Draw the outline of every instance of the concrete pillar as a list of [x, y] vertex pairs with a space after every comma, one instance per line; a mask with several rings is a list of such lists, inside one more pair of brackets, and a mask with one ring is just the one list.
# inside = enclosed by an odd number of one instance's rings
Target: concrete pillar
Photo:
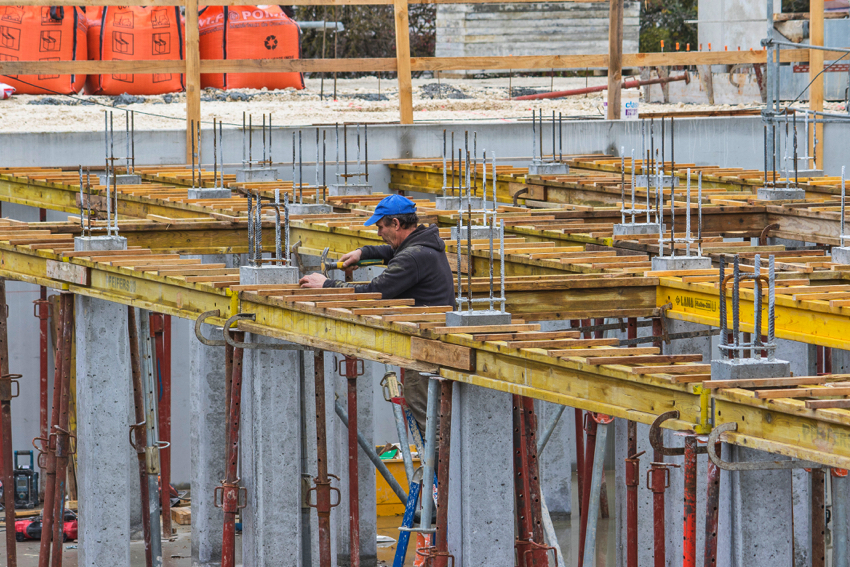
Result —
[[[453, 445], [459, 445], [460, 478], [452, 477], [450, 484], [460, 489], [460, 543], [462, 560], [458, 563], [458, 567], [514, 567], [514, 526], [515, 522], [512, 447], [512, 400], [510, 394], [467, 384], [455, 384], [459, 404], [452, 407], [458, 418], [459, 437], [453, 436]], [[458, 519], [449, 509], [453, 519]]]
[[[562, 519], [570, 516], [572, 500], [572, 475], [575, 465], [575, 427], [572, 408], [568, 408], [562, 415], [539, 461], [541, 486], [552, 519]], [[538, 420], [538, 440], [542, 436], [551, 418], [558, 410], [560, 405], [539, 401], [535, 403]], [[569, 321], [541, 321], [541, 331], [550, 331], [565, 330], [569, 328]]]
[[[84, 567], [110, 567], [130, 564], [130, 526], [131, 498], [138, 500], [138, 491], [131, 492], [131, 469], [128, 448], [128, 434], [130, 407], [130, 364], [126, 306], [78, 295], [75, 300], [78, 449], [78, 492], [80, 519], [79, 532], [79, 566]], [[136, 462], [131, 462], [137, 476]]]
[[[358, 446], [360, 542], [360, 562], [362, 567], [371, 567], [377, 564], [376, 472], [374, 466], [363, 451]], [[331, 408], [334, 419], [333, 431], [336, 439], [337, 457], [338, 464], [336, 473], [340, 478], [341, 503], [337, 508], [336, 522], [337, 542], [337, 562], [340, 567], [350, 565], [348, 465], [348, 430], [346, 424], [342, 422]], [[373, 393], [374, 386], [378, 382], [374, 379], [375, 373], [382, 377], [385, 365], [364, 360], [364, 374], [357, 379], [357, 417], [358, 429], [368, 440], [374, 436]], [[333, 359], [343, 359], [342, 355], [336, 354], [326, 366], [334, 375], [335, 392], [341, 405], [348, 413], [347, 379], [335, 372]], [[329, 395], [332, 401], [334, 395]]]
[[[190, 373], [189, 371], [191, 415], [190, 431], [191, 441], [191, 477], [192, 497], [191, 502], [192, 524], [192, 565], [199, 567], [220, 565], [221, 554], [223, 515], [221, 508], [214, 507], [214, 491], [225, 477], [226, 442], [225, 387], [225, 346], [212, 347], [202, 344], [195, 336], [191, 328]], [[222, 340], [222, 328], [204, 324], [202, 328], [203, 335], [214, 340]]]
[[[242, 480], [248, 495], [247, 507], [243, 511], [243, 564], [247, 567], [300, 567], [303, 549], [302, 540], [301, 381], [301, 351], [245, 349], [243, 364], [242, 418], [240, 434], [241, 467]], [[272, 343], [279, 344], [277, 340], [246, 333], [246, 342]]]

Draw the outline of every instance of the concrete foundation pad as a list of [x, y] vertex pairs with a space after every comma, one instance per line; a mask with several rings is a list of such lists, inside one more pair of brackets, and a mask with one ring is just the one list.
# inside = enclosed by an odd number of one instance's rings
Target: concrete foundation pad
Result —
[[729, 380], [786, 377], [790, 376], [790, 362], [781, 360], [768, 361], [767, 359], [716, 359], [711, 361], [711, 374], [712, 380]]
[[552, 163], [539, 163], [537, 164], [533, 163], [529, 165], [529, 175], [548, 175], [569, 174], [569, 166], [564, 163], [550, 162]]
[[[630, 235], [636, 235], [657, 234], [660, 232], [658, 223], [624, 223], [620, 224], [615, 224], [613, 228], [613, 233], [615, 236]], [[662, 225], [662, 230], [666, 231], [666, 225]]]
[[105, 175], [99, 176], [99, 182], [101, 186], [112, 185], [138, 185], [142, 183], [141, 176], [136, 174], [122, 174], [121, 175], [109, 176]]
[[328, 186], [328, 196], [346, 196], [367, 195], [371, 195], [373, 189], [371, 184], [337, 184]]
[[[472, 226], [471, 229], [472, 239], [490, 239], [490, 228], [486, 226]], [[460, 230], [460, 235], [461, 241], [466, 241], [468, 237], [469, 227], [462, 227]], [[456, 226], [451, 228], [451, 239], [456, 242], [458, 233], [458, 229]], [[498, 250], [498, 243], [494, 243], [494, 250]], [[494, 232], [494, 239], [498, 233], [498, 228]]]
[[447, 210], [456, 211], [460, 209], [467, 210], [470, 204], [473, 210], [480, 210], [484, 208], [484, 202], [483, 197], [479, 197], [441, 196], [435, 198], [435, 206], [437, 210]]
[[264, 265], [262, 266], [240, 266], [240, 285], [282, 284], [297, 284], [300, 278], [299, 271], [296, 266], [280, 266]]
[[127, 250], [127, 238], [118, 236], [95, 236], [91, 237], [74, 237], [74, 251], [102, 251], [123, 250]]
[[704, 269], [710, 269], [712, 265], [711, 259], [707, 257], [695, 256], [690, 257], [684, 256], [658, 256], [652, 258], [652, 271], [677, 270]]
[[290, 204], [289, 209], [290, 215], [299, 215], [322, 214], [328, 214], [333, 212], [333, 207], [329, 204]]
[[654, 176], [656, 175], [635, 175], [635, 187], [642, 188], [646, 188], [650, 186], [650, 181], [652, 187], [657, 187], [660, 178], [661, 187], [670, 187], [672, 186], [679, 187], [679, 179], [670, 175]]
[[792, 200], [805, 200], [805, 191], [801, 189], [791, 188], [769, 188], [765, 187], [757, 189], [757, 196], [759, 200], [771, 200], [775, 201]]
[[251, 182], [274, 181], [278, 179], [278, 170], [273, 168], [248, 168], [236, 170], [236, 182]]
[[466, 326], [489, 325], [505, 325], [511, 323], [511, 314], [505, 312], [493, 310], [483, 310], [481, 311], [455, 311], [446, 313], [446, 326]]
[[188, 188], [188, 199], [228, 199], [232, 197], [232, 190], [225, 188]]
[[831, 256], [832, 262], [843, 264], [850, 264], [850, 247], [833, 247], [831, 250]]

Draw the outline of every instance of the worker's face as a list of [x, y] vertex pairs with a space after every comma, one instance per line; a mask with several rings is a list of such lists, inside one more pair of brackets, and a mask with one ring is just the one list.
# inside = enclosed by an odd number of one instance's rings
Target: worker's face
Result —
[[403, 241], [407, 234], [401, 234], [401, 229], [399, 220], [394, 218], [382, 219], [376, 223], [378, 234], [382, 239], [394, 249], [398, 248]]

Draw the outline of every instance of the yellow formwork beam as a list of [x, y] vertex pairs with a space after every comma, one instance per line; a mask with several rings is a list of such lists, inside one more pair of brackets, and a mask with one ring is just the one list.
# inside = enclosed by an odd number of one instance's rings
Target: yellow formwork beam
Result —
[[[830, 306], [828, 301], [796, 301], [787, 297], [777, 296], [775, 304], [775, 335], [779, 338], [850, 351], [850, 309]], [[673, 278], [661, 277], [656, 292], [656, 304], [660, 307], [669, 303], [671, 307], [665, 313], [671, 318], [720, 328], [720, 297], [718, 289], [711, 284], [685, 283]], [[754, 332], [754, 295], [752, 290], [742, 289], [739, 294], [740, 332]], [[767, 298], [765, 294], [762, 305], [762, 334], [767, 334]], [[731, 330], [732, 307], [731, 289], [727, 289], [727, 324]]]

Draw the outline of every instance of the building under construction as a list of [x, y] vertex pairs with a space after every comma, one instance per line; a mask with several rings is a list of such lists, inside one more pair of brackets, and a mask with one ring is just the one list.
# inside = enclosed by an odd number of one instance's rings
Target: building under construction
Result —
[[[847, 113], [823, 111], [823, 79], [850, 49], [823, 46], [824, 0], [811, 0], [808, 44], [773, 37], [773, 1], [767, 1], [763, 50], [623, 53], [623, 0], [610, 0], [608, 54], [410, 58], [407, 1], [373, 0], [395, 9], [396, 59], [245, 60], [203, 61], [198, 56], [198, 8], [215, 2], [166, 0], [186, 8], [186, 60], [142, 62], [147, 72], [186, 74], [186, 130], [137, 130], [132, 112], [106, 110], [101, 132], [0, 135], [0, 422], [6, 565], [18, 565], [367, 566], [379, 564], [480, 567], [618, 565], [850, 567], [850, 480], [850, 281], [850, 230], [845, 226]], [[206, 118], [199, 91], [201, 73], [345, 72], [354, 68], [398, 74], [399, 123], [274, 126], [272, 116], [247, 115], [241, 125]], [[540, 109], [532, 99], [526, 115], [496, 121], [416, 123], [411, 93], [412, 71], [600, 68], [608, 71], [607, 119], [575, 119]], [[302, 288], [303, 276], [317, 272], [340, 281], [369, 282], [388, 267], [368, 260], [347, 275], [339, 262], [350, 251], [385, 242], [368, 220], [390, 193], [412, 199], [421, 224], [438, 225], [453, 283], [452, 304], [438, 305], [346, 287]], [[766, 101], [758, 111], [658, 112], [620, 121], [622, 70], [664, 67], [663, 82], [712, 65], [750, 65], [764, 80]], [[1, 61], [0, 74], [131, 72], [138, 61]], [[807, 108], [782, 97], [781, 70], [800, 63], [810, 68]], [[416, 374], [425, 383], [421, 420], [404, 385]]]

